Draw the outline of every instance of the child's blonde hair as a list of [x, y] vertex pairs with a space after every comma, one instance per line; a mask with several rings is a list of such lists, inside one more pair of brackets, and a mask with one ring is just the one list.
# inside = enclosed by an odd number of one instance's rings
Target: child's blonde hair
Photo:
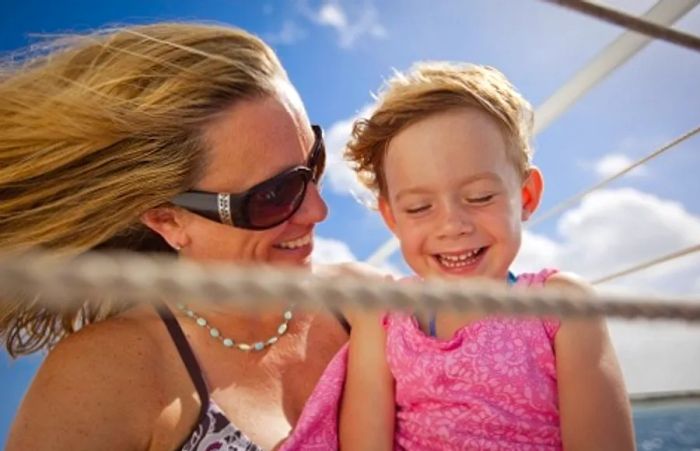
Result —
[[533, 112], [530, 105], [505, 77], [502, 73], [492, 67], [441, 62], [422, 62], [414, 65], [407, 74], [398, 72], [386, 83], [379, 96], [376, 109], [368, 119], [361, 119], [355, 122], [351, 138], [344, 155], [352, 164], [361, 182], [376, 195], [386, 195], [386, 183], [383, 165], [389, 142], [404, 128], [434, 114], [457, 108], [475, 108], [487, 114], [497, 122], [507, 140], [507, 155], [513, 163], [521, 176], [525, 177], [530, 166], [533, 151], [530, 143], [533, 121]]

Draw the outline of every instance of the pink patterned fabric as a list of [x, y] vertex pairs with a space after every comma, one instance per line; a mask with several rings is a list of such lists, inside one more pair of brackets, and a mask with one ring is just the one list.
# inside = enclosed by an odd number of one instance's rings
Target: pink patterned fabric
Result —
[[[553, 319], [493, 316], [473, 322], [458, 330], [450, 340], [442, 340], [427, 336], [420, 330], [414, 317], [393, 313], [384, 318], [387, 331], [387, 359], [396, 382], [396, 449], [421, 450], [561, 450], [554, 343], [554, 337], [559, 327], [559, 320]], [[292, 434], [283, 446], [282, 450], [330, 450], [338, 448], [338, 406], [341, 398], [347, 363], [347, 345], [332, 360], [311, 396]], [[555, 271], [545, 270], [535, 274], [521, 274], [514, 287], [542, 286]]]

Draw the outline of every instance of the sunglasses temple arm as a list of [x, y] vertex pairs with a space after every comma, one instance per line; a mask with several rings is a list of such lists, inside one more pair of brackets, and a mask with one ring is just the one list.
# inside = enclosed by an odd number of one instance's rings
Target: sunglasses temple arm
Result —
[[172, 203], [180, 207], [198, 214], [212, 220], [219, 221], [222, 219], [220, 213], [218, 195], [213, 193], [193, 192], [187, 192], [178, 195], [172, 199]]

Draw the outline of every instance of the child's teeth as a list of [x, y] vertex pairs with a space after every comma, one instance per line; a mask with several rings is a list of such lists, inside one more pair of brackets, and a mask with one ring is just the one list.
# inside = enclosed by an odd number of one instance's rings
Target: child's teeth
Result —
[[465, 252], [465, 253], [457, 255], [447, 255], [439, 254], [439, 259], [444, 266], [452, 268], [456, 267], [465, 266], [474, 263], [475, 257], [477, 255], [481, 248], [477, 248]]
[[468, 251], [463, 254], [457, 255], [440, 255], [441, 258], [446, 260], [453, 261], [458, 261], [465, 260], [468, 258], [472, 257], [477, 253], [479, 249], [473, 249]]

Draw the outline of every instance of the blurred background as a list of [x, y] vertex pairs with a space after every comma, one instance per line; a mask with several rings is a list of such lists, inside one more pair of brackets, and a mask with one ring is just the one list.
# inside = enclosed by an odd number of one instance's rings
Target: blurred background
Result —
[[[618, 27], [540, 0], [279, 0], [83, 1], [0, 0], [0, 52], [10, 53], [50, 35], [86, 31], [108, 25], [147, 23], [166, 20], [205, 21], [235, 25], [259, 35], [275, 48], [306, 105], [311, 120], [325, 127], [331, 161], [323, 192], [331, 210], [329, 218], [318, 227], [314, 259], [319, 262], [366, 260], [397, 273], [409, 272], [400, 255], [387, 242], [391, 238], [376, 212], [365, 206], [367, 196], [340, 157], [353, 120], [372, 108], [372, 95], [395, 70], [405, 70], [418, 60], [450, 60], [492, 65], [503, 71], [539, 112], [535, 162], [545, 174], [546, 190], [540, 213], [548, 212], [560, 203], [700, 125], [700, 53], [660, 41], [647, 41]], [[513, 269], [517, 272], [549, 266], [578, 273], [590, 281], [654, 258], [700, 244], [700, 138], [696, 135], [560, 212], [535, 219], [526, 232], [522, 251]], [[639, 449], [700, 449], [700, 326], [680, 322], [610, 321], [610, 327], [629, 390], [633, 397]], [[632, 294], [696, 297], [700, 294], [700, 256], [696, 253], [599, 285], [599, 289]], [[38, 355], [11, 360], [4, 350], [0, 352], [0, 443], [4, 443], [15, 411], [43, 356]], [[613, 0], [597, 2], [637, 16], [656, 8], [676, 9], [666, 24], [695, 35], [700, 34], [700, 8], [694, 0]], [[592, 67], [604, 60], [615, 62], [598, 77], [589, 77]], [[559, 91], [564, 85], [578, 91], [573, 96]], [[591, 90], [581, 89], [587, 76]], [[619, 51], [626, 41], [633, 50]]]

